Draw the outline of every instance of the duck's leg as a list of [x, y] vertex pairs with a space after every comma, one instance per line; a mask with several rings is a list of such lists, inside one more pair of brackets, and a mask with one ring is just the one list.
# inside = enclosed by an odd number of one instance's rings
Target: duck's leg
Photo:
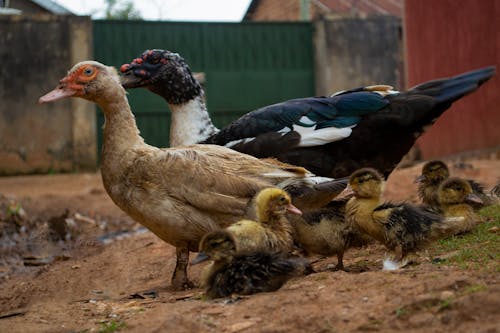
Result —
[[188, 289], [194, 287], [194, 284], [188, 279], [187, 272], [187, 268], [189, 260], [189, 250], [185, 247], [176, 247], [176, 264], [172, 278], [171, 282], [172, 286], [175, 290], [183, 290]]
[[337, 254], [337, 260], [338, 260], [337, 264], [335, 268], [337, 270], [345, 270], [343, 263], [343, 251], [339, 251]]

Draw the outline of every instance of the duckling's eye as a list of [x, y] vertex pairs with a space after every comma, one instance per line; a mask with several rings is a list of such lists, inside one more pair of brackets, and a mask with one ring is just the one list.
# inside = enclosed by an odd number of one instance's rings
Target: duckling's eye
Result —
[[88, 67], [84, 70], [83, 74], [84, 72], [84, 75], [89, 76], [91, 76], [92, 75], [94, 71], [93, 72], [93, 68], [89, 67]]
[[280, 197], [279, 200], [282, 204], [283, 203], [286, 201], [286, 198], [284, 197]]

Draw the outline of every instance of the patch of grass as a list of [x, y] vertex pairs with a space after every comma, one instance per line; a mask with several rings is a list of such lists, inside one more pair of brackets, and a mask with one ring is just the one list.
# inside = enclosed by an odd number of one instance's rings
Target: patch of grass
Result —
[[114, 321], [114, 320], [109, 322], [103, 323], [102, 322], [101, 327], [98, 332], [101, 333], [109, 333], [116, 332], [127, 327], [126, 323], [122, 321]]
[[437, 242], [430, 250], [432, 257], [439, 257], [441, 253], [457, 252], [457, 254], [436, 263], [439, 265], [454, 265], [464, 269], [485, 269], [500, 272], [500, 249], [499, 234], [494, 232], [489, 231], [491, 228], [500, 227], [500, 204], [482, 209], [478, 214], [483, 217], [484, 222], [480, 223], [473, 231], [467, 234], [450, 237]]
[[467, 287], [466, 287], [464, 291], [465, 294], [470, 294], [478, 292], [487, 290], [488, 289], [487, 286], [483, 285], [471, 285]]
[[397, 318], [401, 318], [407, 315], [408, 314], [408, 310], [403, 306], [402, 307], [398, 307], [395, 311], [395, 313]]
[[442, 300], [439, 305], [438, 311], [443, 311], [449, 308], [450, 308], [451, 304], [453, 300], [452, 298], [449, 298]]

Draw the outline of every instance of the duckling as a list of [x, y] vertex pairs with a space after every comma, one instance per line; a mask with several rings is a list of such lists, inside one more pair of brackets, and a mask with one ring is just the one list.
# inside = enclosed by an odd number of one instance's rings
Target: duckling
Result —
[[302, 258], [285, 258], [283, 254], [263, 251], [251, 252], [238, 252], [238, 244], [233, 235], [227, 230], [217, 230], [206, 234], [200, 242], [200, 251], [197, 257], [191, 263], [196, 264], [209, 259], [214, 262], [204, 269], [201, 279], [206, 295], [210, 298], [227, 297], [234, 293], [245, 295], [278, 290], [291, 277], [302, 274], [308, 262]]
[[337, 264], [334, 270], [345, 270], [343, 263], [343, 255], [348, 248], [355, 247], [360, 247], [369, 243], [371, 239], [363, 234], [356, 228], [352, 225], [347, 223], [345, 219], [345, 208], [348, 198], [341, 200], [335, 200], [323, 208], [313, 211], [305, 213], [301, 216], [293, 216], [290, 220], [294, 229], [294, 238], [300, 247], [305, 250], [308, 255], [317, 254], [327, 256], [337, 255]]
[[[424, 205], [428, 206], [433, 209], [439, 209], [440, 205], [438, 195], [438, 190], [441, 183], [450, 177], [449, 167], [443, 162], [439, 160], [428, 161], [423, 167], [421, 175], [415, 181], [419, 183], [418, 188], [418, 194]], [[489, 194], [485, 193], [484, 187], [479, 183], [473, 180], [469, 179], [467, 180], [474, 194], [480, 198], [481, 203], [477, 201], [469, 204], [476, 210], [479, 210], [485, 206], [489, 206], [498, 202], [498, 197], [493, 191]]]
[[229, 231], [234, 235], [238, 242], [240, 251], [264, 251], [281, 252], [286, 253], [291, 251], [293, 244], [292, 229], [285, 215], [288, 212], [294, 214], [302, 214], [302, 212], [291, 203], [291, 198], [284, 190], [277, 188], [267, 188], [260, 191], [254, 198], [254, 202], [256, 217], [256, 221], [244, 219], [233, 224], [225, 229]]
[[460, 178], [454, 177], [446, 180], [439, 186], [438, 193], [440, 208], [444, 217], [450, 220], [462, 221], [463, 230], [457, 230], [457, 232], [465, 232], [470, 230], [480, 221], [480, 217], [475, 212], [471, 204], [481, 205], [483, 203], [480, 197], [474, 193], [472, 188], [469, 182]]
[[346, 217], [350, 223], [354, 223], [361, 230], [385, 245], [389, 249], [395, 251], [398, 260], [403, 260], [406, 255], [423, 247], [434, 240], [462, 232], [468, 229], [468, 221], [453, 219], [446, 219], [441, 216], [407, 203], [394, 203], [388, 202], [379, 204], [384, 182], [382, 177], [376, 170], [369, 168], [357, 170], [351, 175], [349, 183], [354, 193], [354, 197], [349, 200], [346, 206]]
[[439, 160], [433, 160], [435, 161], [430, 161], [424, 164], [421, 175], [414, 180], [418, 183], [418, 195], [422, 201], [424, 205], [432, 207], [439, 207], [439, 203], [437, 191], [441, 183], [449, 177], [449, 170], [446, 164]]

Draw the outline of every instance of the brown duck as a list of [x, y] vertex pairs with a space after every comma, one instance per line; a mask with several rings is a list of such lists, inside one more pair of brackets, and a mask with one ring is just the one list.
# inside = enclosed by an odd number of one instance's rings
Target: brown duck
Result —
[[84, 61], [73, 67], [54, 90], [40, 98], [39, 103], [50, 102], [69, 97], [80, 97], [98, 104], [104, 113], [105, 120], [101, 161], [101, 170], [104, 187], [113, 201], [132, 218], [145, 226], [164, 241], [176, 247], [177, 263], [171, 280], [175, 289], [192, 286], [186, 274], [190, 251], [197, 251], [199, 242], [205, 233], [227, 226], [245, 217], [250, 200], [256, 193], [264, 188], [278, 186], [284, 182], [295, 186], [295, 180], [309, 190], [316, 185], [325, 191], [325, 183], [337, 183], [331, 180], [315, 177], [303, 168], [258, 159], [220, 146], [200, 145], [167, 149], [161, 149], [146, 144], [141, 136], [115, 69], [93, 61]]

